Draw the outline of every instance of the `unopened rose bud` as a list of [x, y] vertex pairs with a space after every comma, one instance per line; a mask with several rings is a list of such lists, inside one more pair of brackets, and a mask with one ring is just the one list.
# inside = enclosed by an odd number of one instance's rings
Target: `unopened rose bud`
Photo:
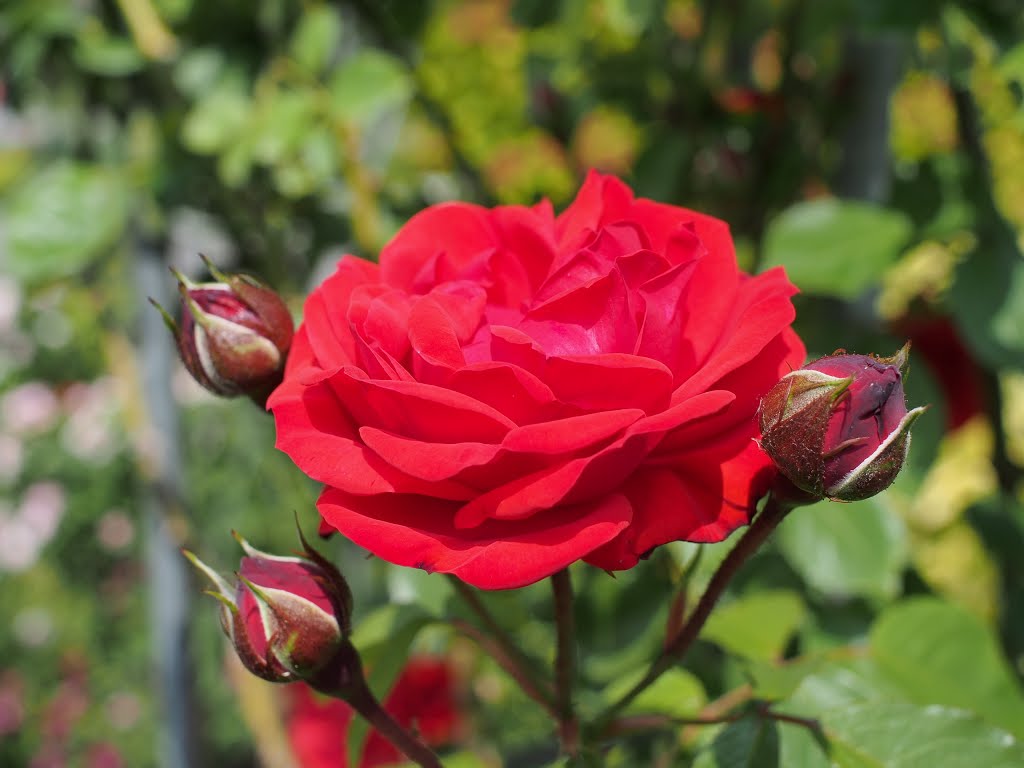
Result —
[[236, 535], [246, 554], [237, 573], [238, 583], [233, 588], [216, 572], [186, 550], [185, 556], [214, 583], [215, 589], [207, 592], [222, 602], [222, 625], [244, 666], [255, 675], [273, 682], [304, 680], [320, 688], [333, 689], [343, 680], [344, 665], [358, 664], [358, 658], [348, 641], [352, 600], [348, 586], [339, 571], [303, 541], [304, 550], [301, 556], [281, 557], [261, 552]]
[[158, 306], [174, 336], [183, 362], [193, 377], [207, 389], [221, 396], [247, 395], [262, 406], [271, 391], [280, 383], [294, 330], [293, 320], [287, 307], [278, 295], [268, 287], [249, 276], [223, 274], [207, 260], [207, 264], [217, 282], [195, 284], [177, 272], [182, 311], [180, 327], [163, 309]]
[[762, 434], [761, 445], [782, 473], [800, 489], [816, 496], [845, 501], [865, 499], [887, 489], [903, 466], [909, 447], [911, 425], [927, 408], [920, 407], [908, 412], [902, 382], [906, 370], [908, 345], [890, 359], [846, 353], [824, 357], [786, 375], [763, 398], [759, 413]]

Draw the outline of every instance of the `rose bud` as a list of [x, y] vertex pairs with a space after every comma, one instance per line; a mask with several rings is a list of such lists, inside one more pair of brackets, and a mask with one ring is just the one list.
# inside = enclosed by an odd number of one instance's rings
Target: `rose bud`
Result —
[[782, 473], [799, 488], [816, 496], [845, 501], [865, 499], [887, 488], [902, 468], [909, 446], [911, 425], [927, 409], [923, 406], [907, 412], [902, 382], [906, 372], [909, 344], [891, 358], [846, 354], [826, 356], [784, 376], [762, 400], [759, 415], [762, 438], [760, 444]]
[[262, 406], [271, 391], [280, 383], [294, 330], [291, 314], [281, 298], [267, 286], [247, 275], [228, 275], [219, 271], [207, 260], [207, 265], [217, 282], [196, 284], [175, 271], [181, 297], [182, 317], [180, 328], [161, 307], [157, 306], [175, 337], [181, 358], [191, 375], [203, 386], [217, 395], [230, 397], [245, 394]]
[[212, 581], [217, 589], [206, 592], [223, 603], [221, 617], [222, 625], [244, 666], [255, 675], [273, 682], [289, 682], [301, 679], [322, 688], [333, 688], [339, 680], [338, 667], [357, 659], [348, 641], [352, 600], [348, 585], [338, 570], [302, 540], [304, 550], [301, 555], [290, 557], [275, 556], [259, 551], [235, 534], [246, 554], [237, 573], [238, 582], [234, 589], [218, 574], [190, 552], [183, 552], [190, 561]]

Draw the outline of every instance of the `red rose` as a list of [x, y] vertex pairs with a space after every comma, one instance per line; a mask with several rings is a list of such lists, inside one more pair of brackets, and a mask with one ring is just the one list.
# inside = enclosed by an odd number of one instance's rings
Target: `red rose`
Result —
[[309, 295], [282, 383], [269, 400], [278, 428], [277, 444], [305, 473], [327, 485], [317, 504], [325, 523], [389, 562], [454, 574], [481, 588], [512, 588], [532, 583], [581, 558], [606, 570], [630, 568], [650, 549], [673, 540], [718, 541], [749, 520], [751, 506], [771, 478], [770, 460], [755, 445], [757, 401], [782, 375], [803, 362], [804, 348], [791, 329], [793, 288], [779, 269], [752, 278], [738, 271], [728, 227], [722, 221], [681, 208], [637, 198], [617, 179], [592, 173], [570, 207], [556, 218], [549, 203], [488, 209], [459, 202], [434, 206], [414, 216], [382, 252], [379, 265], [346, 255], [335, 273]]
[[[404, 728], [414, 728], [424, 741], [433, 746], [445, 745], [456, 738], [463, 721], [456, 704], [454, 675], [445, 661], [428, 658], [410, 659], [384, 704], [385, 708]], [[341, 700], [319, 697], [306, 685], [300, 684], [287, 687], [292, 707], [286, 719], [290, 744], [300, 768], [347, 768], [347, 730], [353, 717], [353, 710]], [[372, 768], [403, 763], [404, 759], [394, 747], [375, 730], [370, 731], [358, 768]]]

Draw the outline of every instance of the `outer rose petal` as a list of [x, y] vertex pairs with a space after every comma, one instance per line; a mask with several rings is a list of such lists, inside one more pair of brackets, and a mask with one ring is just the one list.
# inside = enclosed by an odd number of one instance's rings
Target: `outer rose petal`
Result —
[[691, 465], [682, 473], [655, 467], [638, 470], [623, 488], [634, 510], [634, 522], [616, 538], [585, 558], [588, 563], [609, 570], [631, 568], [651, 549], [672, 541], [682, 540], [705, 543], [721, 541], [737, 528], [748, 523], [757, 500], [766, 492], [774, 473], [770, 460], [751, 439], [748, 447], [735, 457], [723, 463], [709, 461], [702, 465]]
[[574, 562], [612, 538], [629, 523], [632, 511], [624, 495], [612, 494], [594, 502], [549, 511], [544, 526], [528, 521], [490, 521], [468, 532], [453, 526], [454, 510], [450, 504], [423, 497], [403, 497], [395, 494], [371, 497], [354, 497], [329, 488], [322, 493], [317, 506], [325, 520], [357, 544], [370, 548], [380, 557], [396, 564], [456, 575], [464, 581], [483, 589], [506, 589], [528, 585]]
[[362, 285], [375, 282], [379, 279], [377, 265], [352, 256], [344, 256], [338, 263], [336, 271], [316, 290], [311, 293], [306, 302], [302, 327], [309, 339], [311, 349], [315, 351], [315, 359], [321, 367], [327, 368], [350, 364], [355, 359], [356, 349], [348, 323], [346, 310], [353, 292]]

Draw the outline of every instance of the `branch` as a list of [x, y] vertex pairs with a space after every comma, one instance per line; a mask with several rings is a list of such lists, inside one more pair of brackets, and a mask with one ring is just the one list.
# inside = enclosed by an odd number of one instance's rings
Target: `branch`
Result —
[[573, 592], [571, 578], [568, 569], [563, 569], [550, 576], [553, 591], [557, 632], [557, 649], [555, 662], [556, 700], [559, 722], [560, 738], [563, 748], [568, 755], [576, 755], [579, 750], [579, 725], [574, 712], [573, 701], [573, 689], [577, 666], [576, 651], [575, 625], [573, 613]]
[[599, 731], [687, 653], [721, 596], [739, 569], [764, 542], [791, 509], [790, 505], [780, 502], [775, 495], [770, 495], [764, 508], [719, 566], [693, 612], [683, 627], [671, 642], [654, 661], [646, 674], [633, 688], [607, 709], [597, 722]]

